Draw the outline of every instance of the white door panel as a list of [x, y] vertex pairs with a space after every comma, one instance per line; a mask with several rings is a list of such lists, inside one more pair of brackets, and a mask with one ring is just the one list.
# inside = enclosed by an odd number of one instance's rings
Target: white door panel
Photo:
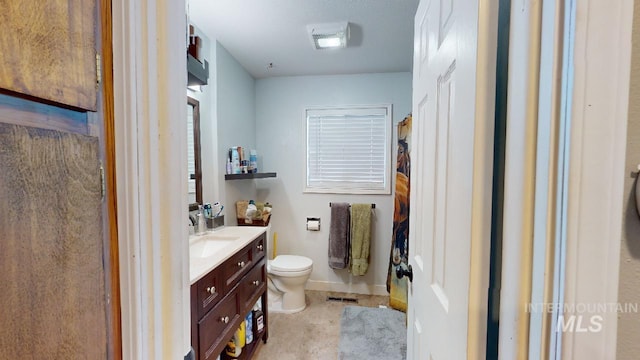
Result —
[[[476, 131], [485, 130], [492, 117], [476, 113], [477, 101], [487, 101], [478, 91], [495, 91], [491, 86], [477, 83], [478, 14], [479, 0], [426, 0], [420, 2], [415, 20], [413, 95], [412, 158], [410, 232], [410, 261], [414, 278], [409, 291], [408, 348], [408, 359], [461, 359], [479, 354], [469, 354], [467, 350], [469, 327], [470, 271], [488, 271], [488, 267], [472, 270], [472, 241], [489, 241], [488, 234], [475, 234], [472, 230], [473, 221], [491, 221], [489, 217], [475, 209], [486, 209], [488, 206], [473, 206], [474, 199], [491, 197], [474, 194], [474, 180], [486, 181], [487, 171], [475, 172], [474, 167], [491, 165], [477, 160], [492, 157], [478, 156], [477, 151], [487, 151], [486, 140], [476, 147]], [[486, 179], [478, 179], [477, 174], [482, 174]], [[483, 187], [482, 191], [491, 191], [490, 187]]]

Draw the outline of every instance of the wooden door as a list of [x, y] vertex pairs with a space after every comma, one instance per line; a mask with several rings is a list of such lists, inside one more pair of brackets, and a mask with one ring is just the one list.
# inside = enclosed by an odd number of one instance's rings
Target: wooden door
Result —
[[[479, 352], [468, 344], [485, 341], [474, 326], [486, 327], [486, 311], [481, 304], [472, 303], [472, 272], [484, 271], [488, 275], [488, 252], [484, 254], [480, 267], [473, 261], [474, 251], [482, 253], [482, 244], [489, 246], [489, 232], [478, 232], [479, 228], [490, 229], [491, 161], [493, 132], [486, 132], [494, 118], [480, 113], [484, 94], [495, 92], [483, 79], [487, 74], [478, 74], [478, 30], [479, 0], [421, 0], [415, 17], [413, 85], [413, 111], [410, 233], [412, 247], [409, 258], [414, 277], [409, 292], [408, 333], [408, 359], [450, 360], [469, 358], [483, 358], [485, 354]], [[485, 316], [482, 324], [474, 323], [469, 319], [484, 311]]]
[[[96, 68], [96, 46], [104, 55], [102, 69], [111, 69], [110, 1], [16, 1], [0, 0], [0, 15], [2, 31], [0, 38], [0, 168], [0, 319], [0, 359], [20, 358], [49, 359], [121, 359], [116, 229], [114, 225], [115, 215], [114, 193], [111, 71], [104, 71], [98, 87]], [[78, 72], [76, 60], [93, 69]], [[83, 77], [90, 77], [90, 86], [80, 86]], [[42, 69], [42, 61], [49, 63], [49, 68]], [[21, 55], [6, 54], [14, 50]], [[95, 109], [91, 113], [81, 109]], [[44, 58], [32, 60], [35, 55]]]
[[95, 111], [97, 107], [96, 64], [96, 12], [97, 0], [74, 0], [0, 0], [0, 68], [0, 88], [14, 92], [76, 108]]

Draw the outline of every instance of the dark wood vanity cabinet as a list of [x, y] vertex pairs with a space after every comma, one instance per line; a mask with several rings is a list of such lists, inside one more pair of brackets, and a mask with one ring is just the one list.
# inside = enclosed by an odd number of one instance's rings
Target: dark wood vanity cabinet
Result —
[[198, 360], [215, 359], [223, 352], [226, 345], [254, 305], [261, 298], [262, 309], [264, 316], [264, 329], [258, 336], [254, 336], [253, 342], [244, 346], [240, 359], [250, 359], [257, 348], [259, 341], [267, 342], [268, 336], [267, 280], [266, 267], [266, 236], [264, 233], [207, 274], [191, 286], [191, 342]]

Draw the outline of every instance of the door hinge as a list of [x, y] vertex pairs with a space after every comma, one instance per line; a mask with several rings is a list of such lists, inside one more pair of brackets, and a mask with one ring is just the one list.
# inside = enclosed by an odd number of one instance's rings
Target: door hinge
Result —
[[97, 53], [96, 54], [96, 84], [98, 85], [100, 84], [102, 80], [101, 71], [101, 55]]
[[105, 175], [105, 171], [104, 168], [101, 163], [99, 170], [100, 172], [101, 190], [101, 198], [103, 201], [106, 193]]

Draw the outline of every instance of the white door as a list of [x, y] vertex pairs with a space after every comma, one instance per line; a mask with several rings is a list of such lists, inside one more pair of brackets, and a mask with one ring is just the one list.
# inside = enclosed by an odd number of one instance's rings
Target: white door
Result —
[[408, 359], [450, 360], [469, 358], [484, 358], [485, 354], [490, 235], [494, 105], [497, 8], [489, 0], [421, 0], [415, 18], [413, 85], [413, 123], [411, 157], [410, 263], [414, 276], [409, 292], [408, 331]]

